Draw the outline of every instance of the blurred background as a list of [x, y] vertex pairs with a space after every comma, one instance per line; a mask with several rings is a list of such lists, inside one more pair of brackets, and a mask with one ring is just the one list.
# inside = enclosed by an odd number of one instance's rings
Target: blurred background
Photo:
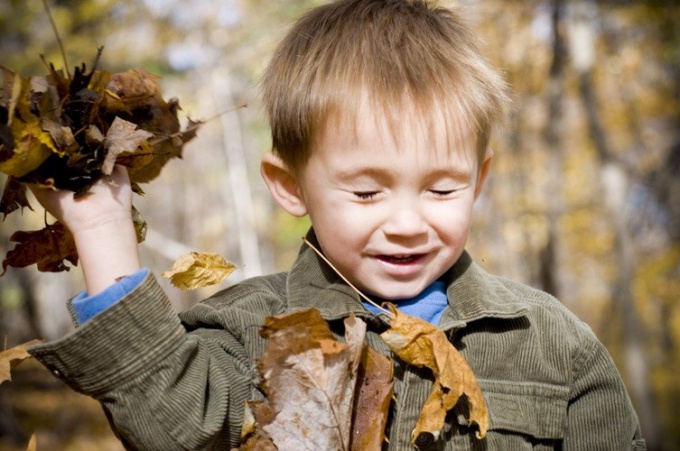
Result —
[[[680, 450], [680, 419], [676, 412], [680, 397], [680, 16], [680, 4], [674, 0], [641, 1], [535, 0], [464, 0], [457, 3], [484, 38], [488, 54], [512, 86], [515, 104], [504, 133], [493, 141], [495, 156], [491, 177], [478, 204], [468, 249], [484, 269], [549, 291], [591, 326], [613, 355], [638, 412], [650, 450]], [[161, 88], [165, 98], [179, 97], [182, 119], [208, 120], [185, 149], [183, 160], [173, 160], [134, 202], [150, 229], [141, 250], [144, 263], [159, 276], [179, 255], [193, 250], [218, 252], [240, 268], [214, 289], [183, 293], [162, 281], [176, 308], [181, 311], [214, 291], [247, 277], [289, 268], [309, 222], [292, 219], [273, 206], [259, 174], [259, 157], [270, 148], [270, 140], [257, 95], [257, 81], [275, 45], [295, 18], [322, 0], [52, 0], [48, 1], [62, 40], [70, 69], [85, 62], [90, 67], [99, 46], [105, 46], [99, 68], [114, 73], [137, 67], [162, 76]], [[108, 428], [103, 414], [95, 402], [71, 391], [32, 361], [17, 368], [11, 381], [0, 385], [0, 449], [25, 449], [30, 435], [37, 432], [38, 450], [122, 449]], [[64, 301], [83, 288], [78, 268], [59, 274], [38, 273], [34, 268], [10, 269], [0, 279], [0, 335], [5, 349], [34, 338], [52, 340], [71, 331]], [[41, 0], [0, 0], [0, 64], [25, 76], [47, 74], [40, 55], [59, 67], [65, 66]], [[45, 214], [35, 205], [35, 211], [13, 212], [0, 225], [1, 256], [14, 246], [8, 238], [16, 231], [43, 228]]]

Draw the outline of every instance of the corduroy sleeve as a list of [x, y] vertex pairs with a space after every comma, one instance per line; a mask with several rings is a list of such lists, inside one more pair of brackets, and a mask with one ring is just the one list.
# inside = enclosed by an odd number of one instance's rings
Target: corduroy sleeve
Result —
[[250, 393], [251, 378], [247, 356], [237, 340], [227, 330], [217, 329], [187, 333], [153, 276], [149, 274], [138, 287], [110, 308], [95, 317], [63, 339], [34, 347], [30, 351], [39, 361], [75, 390], [93, 397], [101, 403], [116, 434], [128, 449], [169, 450], [227, 449], [238, 444], [242, 421], [243, 406]]
[[645, 442], [641, 436], [639, 421], [622, 380], [611, 357], [601, 342], [590, 331], [580, 348], [581, 353], [575, 358], [574, 377], [568, 408], [567, 423], [563, 449], [568, 450], [646, 450]]

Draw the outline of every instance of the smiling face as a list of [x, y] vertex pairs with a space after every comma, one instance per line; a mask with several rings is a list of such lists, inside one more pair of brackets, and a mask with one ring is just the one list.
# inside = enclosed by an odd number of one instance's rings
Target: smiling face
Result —
[[[328, 121], [325, 129], [316, 140], [309, 159], [298, 175], [293, 175], [276, 157], [268, 156], [263, 162], [263, 173], [276, 199], [287, 210], [298, 217], [308, 212], [324, 254], [345, 277], [362, 291], [384, 299], [395, 300], [414, 297], [450, 268], [462, 253], [468, 236], [473, 204], [481, 189], [489, 164], [489, 158], [484, 159], [480, 168], [474, 136], [465, 136], [452, 141], [443, 120], [413, 121], [396, 131], [396, 138], [384, 117], [373, 113], [364, 101], [353, 121], [341, 116]], [[279, 188], [272, 185], [274, 173], [279, 175]], [[402, 114], [403, 118], [413, 118], [414, 114]]]

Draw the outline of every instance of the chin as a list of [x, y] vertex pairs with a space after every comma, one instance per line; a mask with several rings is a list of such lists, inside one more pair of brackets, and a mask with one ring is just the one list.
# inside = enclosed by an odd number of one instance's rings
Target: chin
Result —
[[373, 295], [378, 297], [383, 300], [388, 301], [393, 301], [397, 302], [401, 300], [410, 299], [416, 296], [422, 292], [425, 288], [414, 287], [402, 288], [397, 287], [387, 290], [380, 290], [376, 292], [372, 292]]

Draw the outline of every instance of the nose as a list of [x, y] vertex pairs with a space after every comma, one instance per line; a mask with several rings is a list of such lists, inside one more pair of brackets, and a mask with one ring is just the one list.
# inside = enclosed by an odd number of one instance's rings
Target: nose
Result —
[[420, 208], [416, 202], [402, 202], [396, 202], [388, 217], [383, 224], [382, 229], [386, 236], [391, 237], [416, 237], [427, 233], [427, 223]]

